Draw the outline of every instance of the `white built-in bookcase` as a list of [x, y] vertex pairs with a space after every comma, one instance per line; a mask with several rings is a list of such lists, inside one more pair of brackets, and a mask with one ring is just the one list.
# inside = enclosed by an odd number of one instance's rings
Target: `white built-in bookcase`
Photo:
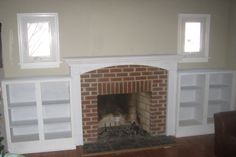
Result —
[[235, 71], [223, 70], [183, 70], [178, 72], [178, 88], [177, 109], [176, 136], [179, 137], [197, 135], [212, 133], [214, 132], [214, 118], [213, 120], [214, 113], [232, 110], [235, 109], [235, 103], [234, 98], [235, 90]]
[[8, 148], [11, 153], [23, 153], [40, 152], [70, 149], [74, 149], [75, 147], [73, 140], [72, 127], [72, 114], [70, 102], [71, 97], [70, 78], [66, 77], [57, 77], [55, 78], [33, 78], [10, 80], [6, 80], [2, 81], [2, 85], [4, 105], [4, 110], [6, 127]]

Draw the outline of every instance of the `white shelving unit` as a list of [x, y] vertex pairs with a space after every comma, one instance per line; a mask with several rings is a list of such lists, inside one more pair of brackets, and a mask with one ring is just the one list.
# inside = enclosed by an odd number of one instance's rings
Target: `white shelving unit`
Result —
[[12, 153], [30, 153], [51, 151], [71, 149], [75, 148], [72, 131], [72, 115], [70, 101], [71, 97], [70, 82], [70, 78], [66, 77], [55, 77], [53, 78], [34, 78], [6, 80], [2, 81], [4, 109], [8, 147], [9, 151]]
[[177, 109], [176, 136], [179, 137], [196, 135], [212, 133], [214, 132], [214, 122], [213, 117], [215, 113], [225, 111], [231, 110], [235, 109], [234, 98], [233, 96], [235, 87], [235, 71], [219, 70], [184, 70], [178, 72], [178, 88]]

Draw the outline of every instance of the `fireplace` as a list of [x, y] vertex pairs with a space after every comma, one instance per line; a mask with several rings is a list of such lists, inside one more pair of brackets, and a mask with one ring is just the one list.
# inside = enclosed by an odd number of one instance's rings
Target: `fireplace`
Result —
[[[144, 103], [138, 106], [143, 108], [143, 115], [139, 117], [142, 119], [142, 124], [146, 131], [153, 135], [161, 134], [165, 133], [166, 120], [167, 86], [167, 81], [168, 77], [167, 70], [159, 68], [141, 65], [122, 65], [120, 66], [115, 66], [98, 69], [81, 74], [81, 92], [82, 106], [83, 128], [83, 138], [85, 143], [96, 142], [97, 138], [99, 125], [98, 98], [104, 97], [104, 99], [109, 100], [108, 98], [106, 99], [104, 95], [114, 95], [110, 97], [115, 99], [115, 95], [120, 98], [122, 97], [121, 93], [122, 94], [136, 94], [131, 97], [136, 97], [136, 100], [140, 100], [143, 97], [149, 97], [151, 98]], [[123, 111], [120, 107], [120, 112], [124, 112], [125, 106], [127, 109], [129, 104], [127, 102], [126, 107], [123, 103]], [[132, 122], [132, 120], [128, 120], [128, 117], [123, 117], [123, 119], [126, 118], [127, 122]], [[112, 105], [111, 101], [105, 103], [110, 103], [107, 109]], [[145, 92], [151, 93], [150, 95], [146, 94], [141, 94]], [[110, 120], [114, 120], [111, 114], [110, 116]], [[123, 95], [123, 99], [126, 97]], [[118, 102], [112, 102], [115, 103], [120, 103]], [[128, 96], [125, 98], [128, 99]], [[146, 106], [142, 105], [147, 104]]]
[[[74, 123], [73, 127], [75, 140], [76, 145], [83, 145], [83, 143], [88, 143], [98, 141], [98, 129], [105, 126], [126, 124], [134, 122], [141, 126], [146, 131], [152, 135], [157, 135], [161, 134], [170, 135], [175, 135], [175, 118], [176, 84], [177, 62], [181, 57], [174, 55], [161, 55], [159, 56], [134, 56], [112, 57], [101, 57], [71, 58], [65, 60], [70, 65], [72, 80], [72, 97], [73, 117]], [[120, 108], [127, 109], [126, 111], [119, 109], [113, 113], [108, 113], [102, 117], [99, 112], [100, 110], [100, 100], [102, 97], [109, 100], [113, 98], [105, 98], [109, 95], [113, 97], [123, 97], [124, 101], [128, 101]], [[130, 103], [129, 101], [135, 101]]]
[[98, 128], [104, 128], [115, 126], [130, 125], [135, 124], [147, 131], [149, 131], [149, 128], [148, 130], [150, 116], [149, 115], [149, 110], [151, 103], [151, 92], [140, 92], [142, 93], [123, 94], [119, 94], [99, 95], [98, 98], [98, 107], [97, 105], [98, 111]]

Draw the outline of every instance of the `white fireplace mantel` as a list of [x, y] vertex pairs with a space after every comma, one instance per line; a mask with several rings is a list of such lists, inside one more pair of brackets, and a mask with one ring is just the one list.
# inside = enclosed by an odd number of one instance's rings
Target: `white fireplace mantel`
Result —
[[83, 145], [83, 139], [82, 118], [81, 98], [80, 81], [80, 75], [87, 72], [97, 69], [113, 66], [124, 65], [143, 65], [161, 68], [168, 70], [168, 87], [167, 110], [166, 133], [166, 135], [175, 135], [176, 115], [176, 100], [177, 94], [176, 90], [177, 82], [177, 64], [182, 58], [182, 56], [176, 55], [147, 55], [143, 56], [116, 56], [94, 57], [87, 57], [69, 58], [65, 58], [65, 62], [70, 66], [71, 75], [72, 79], [72, 90], [71, 99], [72, 109], [73, 113], [72, 113], [74, 125], [73, 126], [73, 131], [74, 129], [73, 135], [75, 138], [75, 145]]
[[101, 68], [106, 67], [120, 65], [128, 65], [126, 64], [133, 65], [145, 65], [150, 66], [157, 67], [170, 70], [172, 69], [176, 69], [177, 63], [178, 61], [182, 59], [182, 56], [178, 55], [145, 55], [141, 56], [115, 56], [95, 57], [84, 57], [70, 58], [66, 58], [64, 59], [67, 64], [71, 67], [71, 72], [77, 74], [81, 74], [92, 70]]

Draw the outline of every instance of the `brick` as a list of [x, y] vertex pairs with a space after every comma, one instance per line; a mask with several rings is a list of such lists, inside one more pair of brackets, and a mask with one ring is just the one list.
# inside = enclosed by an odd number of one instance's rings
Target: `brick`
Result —
[[154, 75], [149, 75], [151, 76], [147, 76], [147, 79], [152, 80], [159, 78], [158, 77]]
[[105, 83], [104, 82], [102, 88], [103, 90], [101, 94], [103, 94], [107, 93], [107, 88]]
[[109, 69], [105, 68], [101, 69], [99, 69], [98, 68], [97, 73], [109, 73]]
[[91, 79], [87, 78], [89, 79], [84, 79], [85, 82], [96, 82], [97, 80], [98, 79], [90, 78]]
[[117, 77], [121, 77], [128, 76], [128, 73], [117, 73], [117, 75], [116, 73]]
[[132, 92], [135, 93], [136, 91], [136, 82], [132, 82]]
[[114, 69], [110, 69], [110, 72], [114, 73], [117, 72], [115, 73], [119, 72], [122, 72], [121, 68], [116, 68]]
[[159, 75], [159, 78], [162, 79], [167, 79], [167, 75]]
[[98, 82], [109, 82], [109, 78], [98, 78]]
[[96, 142], [97, 140], [97, 138], [93, 137], [95, 138], [87, 138], [87, 141], [90, 142]]
[[157, 79], [152, 81], [154, 82], [152, 83], [160, 84], [158, 83], [163, 83], [163, 80]]
[[133, 72], [129, 73], [129, 76], [140, 76], [142, 74], [139, 72]]
[[122, 78], [120, 77], [117, 77], [109, 79], [113, 82], [117, 82], [122, 81]]
[[86, 91], [97, 91], [97, 88], [95, 87], [90, 87], [86, 88]]
[[96, 77], [96, 78], [103, 77], [103, 74], [93, 74], [89, 75], [93, 78]]
[[85, 113], [90, 113], [91, 110], [86, 108], [82, 110], [83, 114], [84, 117], [85, 115]]
[[88, 130], [87, 133], [97, 133], [97, 130]]
[[84, 134], [83, 136], [84, 138], [88, 138], [92, 136], [89, 134]]
[[154, 71], [154, 74], [159, 75], [165, 74], [164, 70], [157, 70], [159, 71]]
[[141, 74], [146, 76], [149, 75], [153, 75], [153, 72], [142, 72]]
[[124, 67], [123, 72], [134, 72], [135, 70], [135, 68], [125, 68]]
[[133, 77], [125, 77], [124, 76], [123, 81], [134, 81], [136, 79]]
[[92, 120], [98, 121], [98, 117], [92, 117]]
[[110, 94], [111, 94], [111, 85], [109, 84], [107, 84], [107, 93]]
[[91, 105], [86, 105], [86, 107], [87, 109], [92, 108], [97, 108], [97, 105], [95, 105], [89, 104]]
[[128, 90], [127, 91], [128, 93], [132, 93], [132, 82], [128, 82]]
[[124, 82], [124, 93], [128, 93], [128, 86], [127, 82]]
[[134, 70], [137, 72], [144, 72], [148, 69], [145, 67], [138, 67]]
[[112, 73], [114, 74], [109, 73], [108, 74], [104, 74], [104, 77], [116, 77], [116, 74]]
[[82, 104], [85, 105], [90, 104], [90, 101], [82, 101]]
[[91, 126], [83, 126], [83, 130], [87, 130], [91, 129]]
[[146, 80], [148, 78], [145, 76], [139, 76], [134, 78], [136, 79], [134, 80]]
[[90, 95], [94, 95], [95, 96], [99, 95], [98, 92], [99, 91], [90, 91]]
[[153, 87], [152, 90], [153, 92], [158, 91], [162, 91], [164, 89], [161, 87]]
[[158, 69], [154, 67], [150, 67], [146, 70], [149, 71], [157, 71]]
[[93, 87], [97, 87], [98, 85], [97, 81], [96, 83], [90, 83], [90, 86]]
[[167, 92], [165, 91], [161, 91], [160, 90], [159, 95], [167, 95]]
[[88, 87], [91, 85], [88, 83], [82, 83], [81, 86], [81, 88]]
[[84, 96], [90, 95], [90, 93], [88, 92], [81, 92], [81, 96], [83, 97]]
[[124, 93], [123, 83], [120, 83], [119, 87], [120, 85], [120, 93]]
[[88, 121], [92, 120], [88, 117], [84, 118], [83, 117], [83, 121]]
[[81, 79], [90, 78], [90, 75], [88, 74], [82, 74], [80, 77]]
[[97, 98], [97, 96], [86, 96], [85, 99], [88, 100], [96, 100]]
[[120, 93], [120, 86], [118, 82], [116, 84], [116, 93]]

